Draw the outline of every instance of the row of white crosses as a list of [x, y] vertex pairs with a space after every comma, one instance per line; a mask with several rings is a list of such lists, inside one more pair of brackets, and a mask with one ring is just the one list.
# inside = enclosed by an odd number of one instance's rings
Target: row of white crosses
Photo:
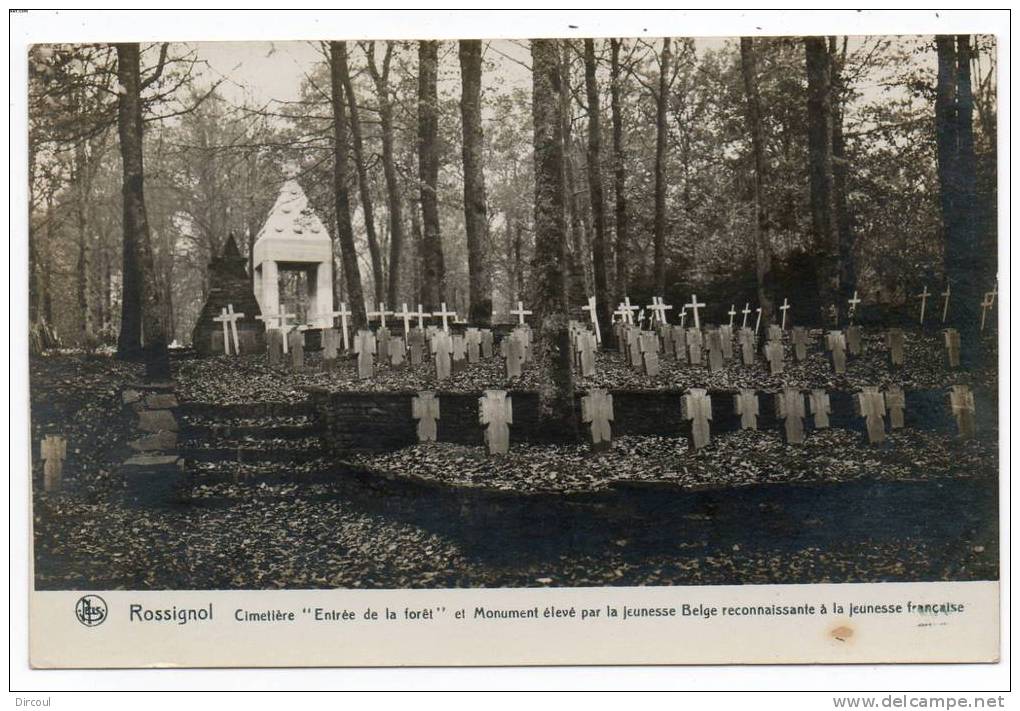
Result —
[[240, 349], [239, 336], [237, 326], [237, 321], [245, 316], [245, 313], [235, 312], [232, 304], [228, 304], [228, 306], [221, 309], [221, 313], [219, 317], [214, 317], [213, 321], [223, 323], [223, 335], [224, 351], [225, 355], [231, 355], [231, 340], [233, 343], [233, 355], [240, 355]]
[[[986, 324], [986, 318], [988, 310], [994, 306], [995, 299], [997, 295], [997, 281], [992, 291], [985, 293], [980, 305], [982, 312], [980, 330], [983, 331]], [[919, 324], [923, 326], [925, 321], [926, 310], [926, 306], [928, 298], [935, 295], [929, 291], [926, 284], [921, 293], [916, 296], [921, 300], [919, 320]], [[947, 322], [949, 304], [951, 295], [951, 286], [947, 281], [946, 290], [940, 294], [943, 299], [941, 321], [943, 324]], [[855, 290], [854, 297], [850, 302], [852, 307], [860, 301], [857, 298], [857, 293]]]

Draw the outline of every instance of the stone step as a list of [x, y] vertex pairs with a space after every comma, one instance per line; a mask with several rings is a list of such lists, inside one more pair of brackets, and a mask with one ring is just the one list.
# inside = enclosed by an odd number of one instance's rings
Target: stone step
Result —
[[333, 460], [319, 457], [310, 459], [298, 465], [264, 460], [239, 463], [234, 461], [203, 462], [193, 461], [188, 463], [187, 468], [194, 486], [206, 486], [224, 483], [279, 485], [299, 483], [329, 483], [344, 475], [342, 467]]
[[234, 419], [313, 417], [315, 412], [313, 404], [309, 402], [259, 402], [231, 404], [227, 405], [192, 401], [183, 401], [177, 409], [177, 413], [185, 418], [198, 418], [222, 421]]
[[125, 493], [129, 501], [144, 506], [163, 505], [181, 503], [187, 500], [190, 487], [190, 477], [185, 470], [183, 459], [176, 455], [150, 454], [137, 454], [129, 458], [119, 467], [118, 474], [123, 482]]
[[188, 462], [238, 462], [247, 463], [262, 462], [287, 463], [303, 463], [323, 457], [326, 453], [318, 444], [302, 447], [292, 447], [280, 446], [281, 442], [269, 443], [250, 442], [252, 443], [232, 443], [228, 445], [196, 446], [186, 444], [178, 449], [178, 453]]
[[273, 425], [238, 425], [230, 423], [218, 423], [204, 420], [199, 424], [185, 423], [181, 429], [181, 435], [187, 442], [210, 442], [227, 440], [256, 442], [262, 440], [295, 440], [315, 437], [319, 432], [319, 428], [314, 424], [295, 425], [291, 424]]

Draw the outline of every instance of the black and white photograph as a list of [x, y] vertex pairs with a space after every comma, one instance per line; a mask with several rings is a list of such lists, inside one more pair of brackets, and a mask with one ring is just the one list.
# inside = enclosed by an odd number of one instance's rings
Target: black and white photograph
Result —
[[652, 26], [643, 36], [187, 42], [36, 43], [28, 50], [28, 273], [32, 576], [34, 591], [406, 590], [727, 586], [999, 581], [999, 480], [998, 45], [995, 35], [657, 36]]

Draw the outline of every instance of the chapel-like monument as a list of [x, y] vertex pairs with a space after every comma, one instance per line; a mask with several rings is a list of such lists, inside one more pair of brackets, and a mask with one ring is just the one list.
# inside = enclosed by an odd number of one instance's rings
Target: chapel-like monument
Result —
[[332, 243], [325, 226], [309, 205], [307, 197], [296, 180], [290, 177], [283, 185], [280, 194], [254, 244], [254, 274], [255, 292], [263, 316], [270, 317], [283, 314], [280, 296], [280, 276], [283, 271], [303, 272], [306, 276], [305, 322], [311, 326], [328, 327], [332, 326]]
[[214, 321], [226, 308], [233, 308], [234, 312], [245, 314], [237, 323], [239, 344], [242, 353], [259, 352], [265, 347], [263, 323], [256, 319], [260, 312], [246, 267], [247, 260], [241, 253], [232, 234], [226, 240], [222, 253], [210, 262], [208, 268], [209, 289], [207, 299], [193, 329], [192, 342], [195, 349], [200, 355], [216, 355], [224, 353], [222, 324]]

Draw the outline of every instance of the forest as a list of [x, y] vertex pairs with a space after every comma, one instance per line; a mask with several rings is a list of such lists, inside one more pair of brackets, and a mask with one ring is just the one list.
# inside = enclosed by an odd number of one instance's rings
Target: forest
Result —
[[573, 311], [595, 293], [606, 326], [616, 302], [659, 295], [681, 304], [693, 291], [710, 303], [758, 303], [768, 321], [785, 296], [798, 305], [802, 324], [835, 323], [856, 291], [867, 306], [897, 308], [924, 285], [952, 284], [959, 323], [965, 330], [996, 273], [996, 48], [992, 36], [835, 37], [711, 39], [581, 39], [518, 41], [323, 42], [312, 45], [315, 60], [300, 68], [299, 99], [265, 101], [204, 60], [202, 44], [35, 45], [29, 54], [30, 312], [33, 348], [113, 349], [124, 359], [187, 343], [209, 288], [207, 266], [233, 234], [247, 256], [285, 177], [295, 175], [330, 232], [334, 247], [334, 295], [363, 321], [367, 306], [405, 301], [434, 309], [444, 301], [476, 323], [504, 322], [519, 299], [544, 314]]

